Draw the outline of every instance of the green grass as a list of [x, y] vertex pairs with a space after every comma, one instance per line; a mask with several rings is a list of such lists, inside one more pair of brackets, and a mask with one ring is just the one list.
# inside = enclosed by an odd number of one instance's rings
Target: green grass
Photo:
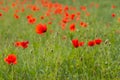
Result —
[[[73, 4], [72, 0], [57, 0], [57, 2], [58, 2], [65, 5], [74, 6], [78, 9], [76, 10], [81, 12], [81, 20], [86, 22], [88, 23], [88, 27], [87, 28], [83, 28], [79, 26], [79, 21], [77, 22], [74, 20], [68, 23], [66, 27], [66, 30], [62, 30], [59, 24], [60, 21], [62, 16], [60, 15], [56, 15], [52, 14], [51, 18], [54, 18], [53, 22], [52, 20], [52, 25], [47, 25], [48, 29], [48, 30], [44, 35], [40, 35], [36, 34], [35, 29], [36, 25], [39, 23], [43, 23], [47, 24], [46, 22], [51, 21], [46, 16], [44, 20], [40, 20], [39, 16], [44, 15], [45, 11], [46, 13], [47, 8], [41, 7], [38, 3], [34, 3], [40, 7], [40, 11], [39, 12], [35, 12], [28, 10], [30, 9], [25, 9], [25, 12], [21, 13], [19, 13], [20, 19], [16, 20], [13, 16], [15, 8], [10, 8], [8, 12], [5, 12], [1, 10], [0, 11], [3, 15], [0, 19], [0, 65], [1, 63], [0, 70], [0, 80], [120, 80], [120, 33], [115, 32], [120, 30], [120, 23], [117, 21], [120, 16], [119, 6], [119, 0], [115, 1], [111, 0], [103, 1], [99, 1], [95, 0], [91, 2], [93, 2], [99, 4], [99, 8], [89, 8], [90, 0], [77, 0]], [[8, 65], [4, 62], [4, 58], [9, 54], [13, 53], [18, 56], [17, 57], [17, 64], [13, 66]], [[23, 41], [28, 39], [29, 43], [29, 44], [28, 48], [24, 49], [15, 47], [14, 44], [17, 41]], [[81, 41], [85, 41], [85, 45], [83, 47], [75, 48], [73, 46], [71, 42], [72, 38], [77, 38]], [[94, 39], [100, 37], [103, 41], [101, 45], [97, 45], [93, 47], [88, 47], [87, 42]], [[37, 18], [37, 22], [34, 24], [28, 24], [26, 17], [26, 16], [32, 13], [34, 17]], [[90, 16], [86, 17], [84, 12], [81, 11], [79, 7], [81, 7], [79, 6], [83, 5], [87, 6], [87, 11], [90, 12]], [[72, 23], [76, 23], [76, 25], [77, 31], [72, 33], [69, 29], [69, 25]], [[118, 7], [114, 9], [111, 9], [111, 5], [115, 4]], [[5, 6], [11, 6], [11, 4], [9, 4], [6, 0], [6, 3], [2, 5]], [[116, 14], [116, 17], [114, 18], [111, 17], [112, 12]], [[68, 38], [64, 40], [61, 39], [64, 35]], [[77, 11], [70, 11], [70, 13], [74, 13]], [[53, 30], [53, 33], [50, 33], [50, 30]], [[109, 26], [108, 27], [105, 25], [109, 24]], [[12, 3], [13, 0], [10, 2]], [[55, 2], [55, 0], [52, 1]]]

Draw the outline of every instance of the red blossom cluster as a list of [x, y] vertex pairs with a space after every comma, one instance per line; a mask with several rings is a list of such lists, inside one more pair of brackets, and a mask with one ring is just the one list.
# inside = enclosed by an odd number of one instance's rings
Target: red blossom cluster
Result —
[[88, 24], [86, 23], [81, 21], [80, 24], [81, 27], [87, 27]]
[[32, 15], [28, 15], [27, 18], [29, 24], [34, 24], [36, 21], [36, 17], [35, 19]]
[[17, 47], [21, 47], [24, 48], [24, 49], [28, 47], [29, 42], [27, 41], [21, 41], [23, 42], [17, 41], [17, 43], [16, 41], [14, 45]]
[[84, 45], [84, 42], [82, 42], [77, 39], [73, 39], [72, 42], [73, 46], [76, 48], [77, 48]]
[[[88, 41], [88, 46], [93, 47], [91, 46], [100, 45], [102, 41], [102, 40], [99, 38], [94, 40]], [[77, 39], [72, 39], [72, 43], [75, 48], [78, 48], [79, 46], [83, 46], [84, 44], [83, 40], [82, 42], [78, 42], [80, 41]]]
[[102, 41], [101, 39], [94, 39], [96, 40], [92, 40], [88, 42], [88, 46], [100, 45]]
[[18, 14], [14, 14], [14, 18], [19, 19], [19, 15]]

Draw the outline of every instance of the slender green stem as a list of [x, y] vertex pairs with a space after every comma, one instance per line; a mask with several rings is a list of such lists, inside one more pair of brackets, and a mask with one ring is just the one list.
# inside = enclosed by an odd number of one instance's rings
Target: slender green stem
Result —
[[14, 72], [13, 65], [11, 65], [12, 71], [12, 80], [14, 80]]

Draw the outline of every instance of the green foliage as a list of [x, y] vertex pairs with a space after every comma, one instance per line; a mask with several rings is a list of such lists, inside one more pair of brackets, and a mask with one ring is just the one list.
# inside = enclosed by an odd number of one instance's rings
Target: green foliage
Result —
[[[120, 31], [120, 23], [116, 22], [120, 15], [119, 6], [120, 8], [119, 1], [119, 0], [113, 1], [115, 0], [107, 0], [102, 1], [94, 0], [95, 4], [99, 4], [99, 8], [89, 8], [88, 11], [91, 15], [89, 17], [81, 16], [81, 20], [85, 21], [89, 23], [87, 28], [85, 28], [79, 27], [79, 23], [76, 23], [79, 30], [75, 33], [74, 34], [68, 30], [64, 30], [64, 32], [61, 28], [60, 25], [56, 24], [60, 21], [60, 16], [56, 15], [51, 16], [56, 19], [53, 21], [52, 25], [48, 25], [48, 31], [44, 35], [40, 35], [36, 34], [35, 30], [36, 24], [31, 25], [27, 23], [26, 15], [32, 14], [37, 18], [41, 15], [43, 15], [41, 11], [45, 11], [41, 8], [40, 12], [36, 12], [36, 13], [29, 11], [29, 10], [19, 14], [21, 18], [17, 20], [13, 18], [13, 9], [10, 9], [8, 13], [6, 13], [2, 11], [3, 15], [0, 19], [0, 65], [1, 63], [0, 70], [0, 80], [120, 80], [120, 33], [119, 33], [115, 31]], [[88, 7], [92, 0], [77, 0], [73, 4], [72, 0], [57, 0], [59, 3], [75, 6], [79, 11], [80, 5], [84, 5]], [[18, 63], [11, 68], [14, 69], [10, 71], [11, 67], [4, 62], [4, 58], [9, 54], [10, 54], [13, 53], [17, 55]], [[87, 44], [88, 41], [96, 38], [98, 37], [102, 38], [103, 41], [101, 45], [99, 45], [92, 47], [88, 47]], [[20, 48], [16, 48], [13, 44], [17, 41], [25, 41], [23, 40], [27, 40], [31, 43], [29, 43], [29, 47], [25, 49]], [[85, 42], [85, 46], [77, 48], [74, 48], [71, 42], [72, 38], [77, 38], [80, 40]], [[43, 20], [38, 19], [36, 23], [45, 23], [49, 20], [46, 17], [46, 19], [42, 21]], [[112, 11], [111, 7], [113, 4], [117, 6], [117, 8], [113, 10]], [[111, 16], [112, 13], [116, 13], [117, 16], [113, 19]], [[64, 35], [68, 38], [65, 40], [61, 40]], [[5, 5], [10, 5], [7, 1]], [[66, 29], [69, 29], [69, 25], [67, 25]], [[53, 30], [53, 33], [50, 33], [50, 30]], [[110, 24], [107, 28], [106, 24]], [[53, 2], [56, 2], [56, 0], [53, 0]], [[84, 13], [80, 14], [84, 16]], [[75, 12], [70, 12], [73, 13]], [[75, 22], [77, 21], [72, 21]]]

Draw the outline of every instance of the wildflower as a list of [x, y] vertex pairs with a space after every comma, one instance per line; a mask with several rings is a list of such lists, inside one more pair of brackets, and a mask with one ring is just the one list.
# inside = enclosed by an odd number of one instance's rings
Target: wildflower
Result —
[[22, 42], [21, 43], [21, 47], [23, 48], [27, 48], [29, 43], [28, 41], [24, 41]]
[[36, 18], [29, 18], [28, 21], [30, 24], [34, 24], [36, 22]]
[[2, 15], [2, 13], [0, 13], [0, 18]]
[[83, 46], [84, 44], [84, 42], [79, 42], [79, 46]]
[[70, 17], [72, 21], [75, 17], [75, 14], [71, 14]]
[[101, 39], [97, 39], [96, 38], [95, 43], [99, 45], [100, 43], [101, 45], [102, 40]]
[[114, 5], [111, 6], [112, 10], [113, 9], [117, 7]]
[[15, 44], [13, 44], [17, 47], [20, 47], [21, 46], [21, 42], [15, 42]]
[[115, 13], [112, 13], [112, 17], [115, 17], [116, 16]]
[[84, 45], [84, 42], [79, 42], [79, 40], [78, 39], [74, 39], [73, 38], [72, 43], [75, 48], [77, 48]]
[[87, 27], [88, 24], [84, 22], [80, 22], [80, 26], [83, 27]]
[[17, 47], [21, 47], [25, 49], [26, 48], [28, 47], [29, 42], [27, 41], [24, 41], [20, 42], [15, 42], [15, 46]]
[[80, 6], [80, 8], [82, 11], [86, 11], [87, 10], [86, 6]]
[[9, 54], [5, 59], [4, 57], [4, 61], [8, 64], [16, 64], [17, 63], [17, 59], [16, 55], [12, 54]]
[[75, 31], [76, 29], [75, 24], [74, 23], [70, 25], [70, 31]]
[[72, 43], [75, 48], [78, 48], [79, 47], [79, 43], [78, 39], [74, 39], [73, 38]]
[[14, 17], [17, 19], [19, 19], [19, 16], [16, 14], [14, 14]]
[[93, 40], [88, 42], [88, 46], [94, 46], [95, 45], [95, 41]]
[[36, 27], [36, 33], [39, 34], [45, 33], [47, 30], [47, 26], [44, 24], [38, 24]]
[[44, 19], [44, 16], [40, 16], [40, 19]]
[[26, 18], [28, 19], [32, 18], [32, 15], [28, 15]]

